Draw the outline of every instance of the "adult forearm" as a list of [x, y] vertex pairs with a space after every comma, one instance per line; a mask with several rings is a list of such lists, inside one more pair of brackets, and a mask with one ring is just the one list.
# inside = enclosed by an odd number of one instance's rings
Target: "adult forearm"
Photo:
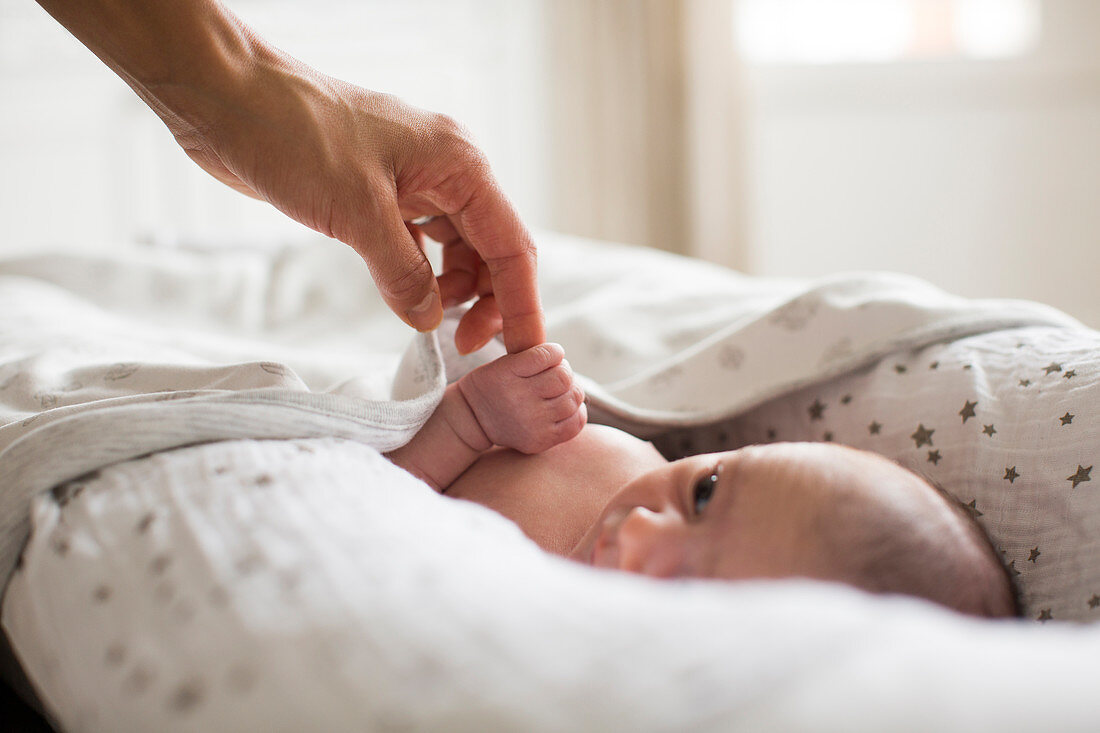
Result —
[[278, 63], [279, 53], [253, 34], [232, 12], [214, 0], [39, 0], [40, 5], [121, 77], [162, 118], [177, 137], [224, 115], [222, 109], [233, 100], [240, 99], [250, 80], [260, 69]]
[[[243, 194], [265, 200], [301, 224], [348, 244], [364, 258], [388, 306], [408, 324], [422, 331], [434, 329], [441, 322], [443, 301], [458, 303], [477, 297], [456, 331], [456, 345], [465, 353], [479, 348], [503, 329], [506, 346], [514, 352], [541, 343], [546, 337], [537, 289], [535, 247], [531, 237], [490, 172], [487, 161], [464, 128], [450, 118], [411, 107], [396, 98], [334, 79], [296, 60], [261, 39], [216, 0], [39, 0], [43, 7], [115, 71], [159, 115], [187, 155], [212, 176]], [[421, 232], [445, 244], [442, 278], [438, 282], [422, 247]], [[423, 230], [407, 223], [425, 216], [433, 217]]]

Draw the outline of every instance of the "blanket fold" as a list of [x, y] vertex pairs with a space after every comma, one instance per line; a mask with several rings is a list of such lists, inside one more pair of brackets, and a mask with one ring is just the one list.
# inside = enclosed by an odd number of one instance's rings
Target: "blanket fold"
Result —
[[[6, 582], [27, 533], [30, 497], [83, 473], [149, 453], [197, 443], [240, 438], [346, 437], [385, 451], [404, 443], [433, 411], [446, 381], [480, 362], [451, 360], [446, 369], [434, 335], [417, 336], [401, 361], [390, 317], [354, 254], [327, 242], [260, 252], [120, 252], [113, 256], [46, 255], [0, 263], [0, 551], [0, 585]], [[841, 275], [816, 281], [749, 278], [711, 265], [657, 252], [549, 235], [541, 237], [541, 283], [551, 338], [562, 343], [589, 396], [591, 418], [646, 436], [670, 427], [704, 424], [736, 414], [783, 392], [860, 367], [885, 353], [988, 331], [1034, 325], [1081, 326], [1053, 308], [1016, 301], [978, 301], [954, 297], [914, 278], [872, 273]]]

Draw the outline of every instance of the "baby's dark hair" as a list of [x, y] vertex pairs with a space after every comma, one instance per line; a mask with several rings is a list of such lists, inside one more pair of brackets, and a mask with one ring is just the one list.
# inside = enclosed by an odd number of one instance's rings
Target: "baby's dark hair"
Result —
[[948, 512], [938, 537], [902, 521], [889, 521], [884, 524], [864, 522], [860, 530], [860, 553], [854, 573], [854, 584], [872, 592], [897, 593], [924, 598], [964, 613], [988, 618], [1017, 617], [1021, 612], [1019, 590], [1009, 570], [1001, 560], [987, 532], [976, 519], [973, 510], [933, 482], [914, 474], [915, 478], [941, 501]]
[[1022, 616], [1022, 604], [1019, 586], [1012, 572], [999, 555], [987, 530], [977, 519], [976, 508], [963, 502], [935, 482], [922, 477], [943, 500], [961, 521], [975, 543], [985, 551], [988, 560], [999, 572], [1007, 597], [1001, 599], [1002, 603], [998, 608], [1007, 607], [1009, 613], [998, 613], [985, 615], [1018, 617]]

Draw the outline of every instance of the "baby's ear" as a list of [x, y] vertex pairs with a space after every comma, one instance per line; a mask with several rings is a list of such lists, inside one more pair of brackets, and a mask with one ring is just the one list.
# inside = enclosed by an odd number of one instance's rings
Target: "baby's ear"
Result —
[[510, 368], [516, 376], [523, 378], [532, 377], [561, 363], [565, 354], [563, 347], [555, 343], [543, 343], [507, 357], [510, 362]]

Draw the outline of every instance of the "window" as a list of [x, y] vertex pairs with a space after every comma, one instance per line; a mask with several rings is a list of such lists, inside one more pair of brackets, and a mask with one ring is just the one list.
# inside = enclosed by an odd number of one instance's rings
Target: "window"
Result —
[[961, 57], [1000, 58], [1023, 55], [1035, 46], [1039, 35], [1040, 11], [1038, 0], [737, 0], [735, 19], [738, 44], [747, 62], [758, 64], [814, 64], [869, 63]]

